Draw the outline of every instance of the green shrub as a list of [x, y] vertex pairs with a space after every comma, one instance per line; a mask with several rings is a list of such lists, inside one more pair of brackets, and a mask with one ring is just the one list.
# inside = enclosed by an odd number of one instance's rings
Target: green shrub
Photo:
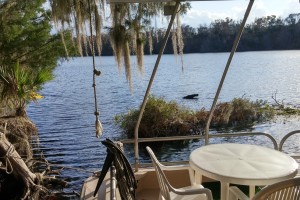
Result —
[[[189, 127], [186, 123], [190, 117], [194, 113], [186, 108], [180, 107], [175, 101], [167, 102], [161, 97], [156, 99], [154, 96], [150, 96], [149, 98], [140, 124], [139, 131], [142, 135], [141, 137], [156, 137], [172, 135], [181, 135], [178, 133], [183, 132], [187, 134]], [[139, 110], [131, 110], [126, 114], [119, 115], [115, 117], [116, 121], [128, 136], [130, 138], [134, 137], [133, 136], [136, 123], [139, 114]]]
[[254, 122], [260, 122], [273, 118], [275, 113], [273, 108], [266, 103], [268, 102], [261, 100], [256, 100], [255, 102], [248, 100], [250, 99], [242, 98], [236, 98], [231, 101], [233, 108], [231, 115], [230, 114], [229, 124], [234, 125], [238, 124], [239, 125], [246, 125], [250, 124]]
[[[175, 136], [184, 135], [201, 134], [205, 127], [209, 112], [203, 108], [198, 111], [193, 111], [179, 105], [173, 101], [167, 102], [161, 97], [157, 98], [153, 96], [150, 96], [146, 105], [144, 113], [139, 128], [139, 137], [152, 137]], [[270, 119], [274, 116], [274, 109], [264, 101], [258, 100], [254, 102], [244, 98], [234, 98], [231, 102], [221, 103], [217, 104], [212, 120], [211, 125], [212, 128], [216, 128], [232, 126], [248, 126], [255, 122], [259, 122]], [[130, 110], [128, 113], [115, 116], [115, 120], [124, 131], [128, 138], [134, 138], [134, 131], [140, 110]]]

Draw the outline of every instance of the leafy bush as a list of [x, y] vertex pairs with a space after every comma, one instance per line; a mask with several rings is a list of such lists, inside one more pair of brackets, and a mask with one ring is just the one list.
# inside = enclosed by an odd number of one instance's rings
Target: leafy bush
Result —
[[[139, 137], [155, 137], [172, 136], [185, 135], [200, 134], [203, 132], [209, 114], [210, 113], [203, 108], [198, 111], [193, 111], [179, 105], [173, 101], [167, 102], [161, 97], [157, 98], [153, 96], [150, 96], [147, 103], [139, 128]], [[255, 122], [260, 122], [272, 118], [275, 113], [273, 108], [264, 101], [258, 100], [254, 102], [244, 98], [236, 98], [229, 102], [221, 103], [217, 104], [211, 123], [211, 127], [215, 128], [233, 126], [246, 126], [251, 125]], [[128, 113], [119, 115], [115, 117], [116, 121], [124, 131], [128, 138], [134, 138], [134, 131], [140, 110], [130, 110]]]
[[260, 122], [274, 117], [275, 113], [273, 108], [266, 103], [268, 102], [261, 100], [257, 100], [254, 102], [244, 98], [236, 98], [231, 101], [231, 105], [233, 106], [233, 109], [229, 119], [228, 123], [234, 125], [245, 125], [250, 124], [256, 121]]
[[[149, 98], [140, 124], [139, 131], [142, 135], [142, 137], [156, 137], [172, 135], [182, 135], [179, 133], [183, 132], [185, 133], [189, 131], [189, 125], [186, 123], [189, 123], [191, 115], [194, 113], [186, 108], [180, 107], [175, 101], [167, 102], [161, 97], [156, 99], [154, 96], [150, 96]], [[133, 137], [136, 123], [139, 114], [139, 110], [131, 110], [126, 114], [119, 115], [115, 117], [116, 122], [120, 124], [120, 126], [125, 132], [129, 138]]]

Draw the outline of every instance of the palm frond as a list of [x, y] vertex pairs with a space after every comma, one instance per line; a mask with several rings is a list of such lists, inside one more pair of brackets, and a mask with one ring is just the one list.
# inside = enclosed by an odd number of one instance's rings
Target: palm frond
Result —
[[27, 103], [31, 101], [36, 101], [41, 96], [37, 93], [41, 86], [43, 84], [53, 78], [51, 70], [47, 68], [35, 69], [36, 70], [22, 66], [18, 63], [14, 64], [16, 65], [1, 67], [0, 70], [0, 86], [1, 84], [0, 96], [2, 101], [6, 101], [10, 105], [15, 108], [20, 107], [24, 107]]

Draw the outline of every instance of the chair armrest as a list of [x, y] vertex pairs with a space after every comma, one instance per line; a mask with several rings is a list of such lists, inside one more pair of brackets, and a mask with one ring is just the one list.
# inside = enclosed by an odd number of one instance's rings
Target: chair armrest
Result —
[[161, 165], [162, 170], [170, 171], [175, 170], [187, 170], [191, 169], [189, 165], [170, 165], [172, 166]]
[[229, 199], [232, 200], [249, 200], [249, 197], [244, 194], [238, 187], [234, 186], [230, 186], [229, 189]]
[[207, 200], [213, 200], [212, 194], [211, 190], [207, 188], [203, 188], [203, 186], [202, 185], [198, 185], [196, 186], [188, 187], [176, 189], [175, 188], [171, 188], [172, 192], [176, 193], [174, 194], [183, 195], [188, 195], [201, 194], [205, 194], [207, 196]]

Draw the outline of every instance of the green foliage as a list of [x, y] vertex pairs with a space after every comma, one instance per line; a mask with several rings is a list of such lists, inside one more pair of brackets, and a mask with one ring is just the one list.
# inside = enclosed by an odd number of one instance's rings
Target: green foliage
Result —
[[260, 100], [256, 100], [255, 105], [256, 106], [258, 111], [257, 116], [257, 118], [261, 121], [268, 120], [266, 119], [271, 119], [277, 114], [274, 108], [274, 107], [267, 103], [267, 101]]
[[300, 115], [300, 110], [296, 108], [281, 106], [283, 107], [280, 107], [276, 109], [276, 114], [279, 115], [287, 116], [294, 115]]
[[[177, 103], [172, 101], [167, 103], [162, 97], [156, 99], [154, 96], [150, 96], [146, 105], [143, 117], [140, 124], [140, 131], [144, 137], [152, 137], [167, 136], [171, 134], [176, 135], [176, 133], [179, 133], [179, 130], [187, 132], [189, 130], [184, 130], [187, 126], [184, 122], [194, 113], [185, 108], [180, 107]], [[120, 124], [121, 127], [129, 137], [133, 137], [134, 130], [139, 113], [139, 110], [131, 110], [126, 114], [119, 115], [115, 117], [116, 122]]]
[[19, 62], [15, 66], [9, 67], [4, 67], [0, 68], [1, 97], [1, 101], [5, 101], [7, 105], [11, 107], [16, 109], [16, 114], [19, 116], [26, 116], [25, 108], [27, 103], [31, 101], [36, 102], [39, 98], [43, 97], [36, 92], [41, 88], [41, 85], [48, 81], [52, 79], [52, 75], [51, 71], [47, 68], [34, 69], [27, 67], [20, 67]]
[[[61, 40], [61, 36], [56, 34], [51, 34], [52, 27], [51, 23], [51, 15], [50, 11], [45, 9], [43, 5], [47, 0], [35, 0], [21, 1], [8, 0], [0, 2], [0, 28], [1, 32], [0, 37], [0, 66], [6, 65], [8, 66], [15, 65], [18, 61], [21, 66], [28, 66], [33, 68], [46, 67], [54, 68], [57, 64], [58, 58], [65, 56], [65, 50]], [[76, 53], [72, 43], [70, 31], [67, 31], [63, 33], [65, 37], [66, 46], [68, 46], [72, 54]]]
[[[51, 35], [51, 29], [50, 12], [42, 5], [47, 1], [43, 0], [30, 0], [24, 1], [6, 0], [0, 2], [0, 28], [1, 32], [0, 37], [0, 92], [2, 99], [6, 101], [11, 106], [23, 110], [29, 101], [36, 101], [38, 96], [36, 93], [44, 83], [52, 78], [52, 71], [57, 65], [58, 59], [65, 56], [65, 51], [60, 35]], [[72, 45], [70, 35], [65, 31], [66, 38], [65, 42], [68, 46]], [[70, 48], [72, 54], [74, 48]]]
[[268, 102], [261, 100], [257, 100], [254, 102], [244, 98], [234, 98], [231, 103], [233, 107], [233, 109], [229, 119], [229, 123], [234, 124], [234, 123], [238, 123], [242, 125], [245, 124], [253, 123], [255, 121], [263, 121], [267, 119], [271, 119], [274, 115], [275, 113], [273, 108], [266, 103]]
[[[202, 133], [206, 123], [209, 112], [203, 108], [198, 111], [192, 111], [184, 107], [179, 106], [175, 101], [167, 102], [161, 97], [156, 99], [154, 96], [150, 96], [144, 112], [144, 114], [140, 124], [139, 131], [140, 137], [155, 137], [164, 136], [185, 135], [198, 134]], [[217, 105], [212, 119], [211, 126], [215, 128], [233, 126], [247, 126], [259, 121], [259, 122], [270, 119], [274, 116], [274, 109], [264, 101], [260, 100], [253, 102], [245, 98], [234, 98], [231, 102], [221, 103]], [[116, 121], [124, 131], [124, 132], [129, 138], [133, 138], [134, 130], [138, 116], [140, 110], [130, 110], [128, 113], [116, 116], [115, 119]]]

